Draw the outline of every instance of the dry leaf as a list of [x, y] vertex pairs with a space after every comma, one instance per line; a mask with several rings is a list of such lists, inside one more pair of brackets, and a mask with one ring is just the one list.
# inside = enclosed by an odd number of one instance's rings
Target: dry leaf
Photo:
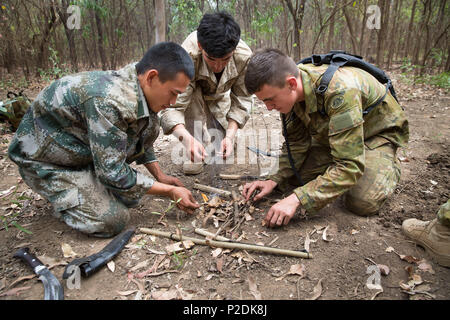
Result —
[[119, 295], [123, 296], [127, 296], [137, 292], [139, 290], [129, 290], [127, 291], [116, 291]]
[[323, 231], [322, 238], [324, 241], [329, 242], [333, 240], [332, 238], [327, 238], [327, 231], [329, 227], [330, 226], [326, 226], [325, 230]]
[[168, 254], [171, 254], [175, 252], [183, 251], [183, 250], [192, 248], [195, 244], [190, 240], [186, 240], [182, 242], [179, 242], [166, 246], [165, 249]]
[[291, 275], [299, 275], [301, 280], [305, 275], [306, 271], [306, 270], [305, 266], [302, 264], [294, 264], [296, 265], [291, 265], [290, 270], [284, 275], [276, 279], [275, 280], [275, 281], [279, 281], [285, 278], [286, 276]]
[[409, 263], [416, 263], [420, 261], [420, 260], [415, 257], [411, 256], [401, 255], [398, 256], [403, 260], [408, 262]]
[[252, 276], [249, 276], [247, 280], [248, 281], [250, 293], [254, 296], [256, 300], [262, 300], [262, 296], [257, 287], [257, 285], [255, 281]]
[[320, 279], [316, 285], [313, 290], [313, 294], [312, 297], [307, 299], [308, 300], [316, 300], [321, 296], [322, 292], [322, 280], [324, 279]]
[[244, 215], [246, 221], [251, 221], [255, 219], [250, 215], [251, 214], [246, 213]]
[[392, 247], [388, 247], [385, 251], [389, 253], [392, 252], [393, 252], [396, 250]]
[[222, 252], [222, 248], [217, 248], [211, 252], [213, 257], [213, 258], [217, 258]]
[[66, 258], [75, 258], [77, 255], [78, 254], [74, 252], [70, 245], [66, 243], [62, 243], [61, 248], [62, 246], [63, 256]]
[[107, 265], [108, 268], [113, 274], [115, 270], [115, 265], [114, 260], [113, 262], [112, 260], [108, 262]]
[[351, 231], [351, 235], [354, 235], [359, 233], [360, 231], [353, 229]]
[[216, 208], [220, 206], [223, 202], [220, 198], [216, 196], [217, 197], [213, 197], [210, 201], [209, 199], [208, 206], [209, 206], [213, 208]]
[[219, 272], [222, 273], [222, 270], [224, 262], [224, 258], [223, 256], [219, 258], [216, 261], [216, 267]]
[[146, 267], [147, 267], [147, 266], [149, 262], [148, 258], [147, 260], [145, 260], [141, 262], [140, 262], [129, 270], [131, 272], [135, 272], [140, 269]]
[[418, 262], [418, 266], [419, 270], [423, 271], [424, 272], [428, 272], [432, 274], [436, 274], [435, 273], [431, 265], [425, 260], [422, 260]]
[[379, 268], [381, 276], [382, 275], [387, 276], [390, 272], [390, 270], [388, 266], [380, 264], [377, 264], [378, 269]]

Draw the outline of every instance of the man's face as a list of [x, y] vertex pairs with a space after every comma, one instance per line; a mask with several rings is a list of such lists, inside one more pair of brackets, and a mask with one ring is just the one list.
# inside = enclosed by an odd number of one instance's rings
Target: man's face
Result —
[[263, 85], [260, 91], [254, 93], [260, 100], [264, 102], [268, 110], [270, 111], [275, 109], [281, 113], [286, 114], [290, 112], [297, 99], [297, 96], [294, 90], [291, 89], [287, 82], [284, 87], [280, 88], [276, 86], [266, 85], [268, 84]]
[[215, 73], [219, 73], [223, 71], [229, 61], [231, 60], [234, 53], [234, 50], [228, 54], [220, 58], [218, 58], [212, 57], [207, 54], [205, 50], [201, 49], [203, 58], [210, 69]]
[[160, 80], [158, 75], [156, 75], [150, 79], [147, 80], [149, 84], [145, 94], [147, 101], [149, 104], [150, 109], [156, 113], [169, 107], [175, 103], [178, 95], [185, 92], [186, 88], [189, 84], [190, 80], [183, 72], [179, 72], [173, 80], [168, 80], [163, 83]]

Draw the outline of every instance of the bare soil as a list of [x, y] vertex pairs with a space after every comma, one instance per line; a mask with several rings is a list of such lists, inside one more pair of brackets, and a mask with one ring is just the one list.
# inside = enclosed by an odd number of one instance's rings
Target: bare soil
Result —
[[[0, 150], [1, 173], [0, 192], [17, 185], [17, 192], [0, 198], [0, 212], [9, 222], [13, 220], [33, 234], [29, 234], [13, 226], [0, 226], [0, 299], [36, 300], [43, 299], [43, 285], [37, 278], [23, 279], [32, 273], [31, 269], [12, 257], [18, 248], [26, 246], [50, 265], [55, 265], [51, 270], [64, 285], [66, 300], [161, 299], [215, 299], [252, 300], [258, 298], [273, 300], [292, 300], [313, 298], [336, 300], [392, 300], [425, 299], [449, 300], [450, 296], [450, 269], [438, 266], [423, 249], [407, 239], [401, 232], [402, 221], [411, 217], [427, 220], [435, 219], [438, 208], [450, 197], [450, 129], [449, 94], [443, 90], [426, 86], [409, 86], [397, 80], [396, 87], [410, 122], [410, 142], [408, 147], [398, 152], [402, 167], [402, 177], [394, 196], [387, 201], [378, 215], [366, 218], [356, 216], [345, 209], [340, 199], [314, 215], [294, 218], [288, 226], [272, 229], [262, 226], [261, 222], [266, 212], [281, 194], [275, 194], [256, 204], [253, 220], [245, 221], [236, 236], [242, 236], [242, 242], [270, 244], [274, 247], [296, 250], [304, 249], [306, 236], [316, 230], [311, 236], [310, 250], [313, 259], [305, 259], [240, 250], [218, 252], [213, 248], [199, 245], [174, 255], [164, 254], [166, 246], [175, 242], [166, 238], [154, 237], [136, 232], [129, 244], [114, 260], [114, 272], [105, 267], [89, 278], [82, 278], [79, 289], [69, 289], [62, 279], [65, 264], [74, 258], [64, 258], [61, 244], [69, 244], [78, 257], [87, 256], [102, 249], [110, 240], [94, 238], [73, 230], [51, 215], [51, 205], [28, 188], [21, 179], [16, 166], [7, 158], [7, 147], [13, 134], [3, 122]], [[183, 235], [202, 238], [193, 232], [193, 222], [201, 227], [204, 216], [200, 213], [188, 215], [177, 209], [169, 211], [163, 219], [152, 212], [165, 212], [170, 200], [146, 195], [137, 208], [131, 209], [131, 226], [152, 228], [176, 233], [179, 226]], [[237, 191], [244, 181], [222, 181], [215, 176], [217, 168], [223, 173], [257, 175], [257, 165], [221, 165], [196, 176], [183, 176], [181, 166], [170, 162], [170, 151], [174, 144], [173, 138], [160, 135], [155, 147], [163, 169], [166, 173], [178, 176], [190, 190], [195, 182]], [[268, 112], [263, 106], [258, 106], [253, 114], [253, 129], [266, 128], [282, 128], [278, 114]], [[369, 267], [381, 263], [389, 268], [389, 274], [380, 276], [383, 291], [366, 286], [374, 272]], [[407, 283], [415, 273], [423, 282], [420, 291], [428, 293], [411, 295], [402, 290], [399, 283]], [[304, 275], [286, 274], [294, 265], [303, 265]], [[160, 266], [152, 273], [140, 279], [139, 273], [151, 269], [158, 260]], [[36, 87], [24, 92], [33, 98], [41, 88]], [[418, 262], [410, 262], [400, 259], [402, 255], [416, 257]], [[218, 229], [211, 220], [204, 228], [212, 232]], [[203, 202], [200, 192], [192, 191], [197, 201]], [[323, 240], [323, 228], [327, 227], [327, 241]], [[387, 250], [391, 246], [395, 251]]]

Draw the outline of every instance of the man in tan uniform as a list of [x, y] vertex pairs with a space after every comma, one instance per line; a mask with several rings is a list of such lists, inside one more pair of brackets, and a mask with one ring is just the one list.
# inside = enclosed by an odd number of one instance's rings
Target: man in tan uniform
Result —
[[[396, 156], [396, 148], [406, 146], [409, 135], [408, 122], [402, 109], [389, 92], [384, 100], [365, 114], [369, 107], [386, 94], [386, 88], [370, 74], [361, 69], [353, 67], [341, 67], [335, 73], [323, 98], [315, 90], [328, 65], [317, 66], [310, 64], [297, 64], [283, 53], [275, 49], [269, 49], [256, 53], [249, 62], [245, 82], [248, 92], [253, 93], [266, 104], [268, 110], [276, 110], [285, 115], [287, 120], [287, 135], [294, 164], [302, 179], [306, 184], [295, 189], [293, 193], [273, 206], [266, 215], [265, 220], [270, 227], [286, 225], [299, 207], [309, 212], [316, 212], [341, 195], [345, 195], [344, 202], [349, 210], [359, 215], [371, 215], [377, 212], [386, 199], [393, 193], [400, 178], [400, 169]], [[261, 191], [253, 199], [257, 200], [270, 193], [276, 186], [285, 192], [289, 185], [298, 185], [288, 159], [285, 142], [279, 162], [279, 169], [266, 180], [249, 183], [244, 186], [243, 195], [248, 199], [256, 189]]]
[[233, 150], [235, 134], [238, 128], [242, 128], [248, 120], [253, 98], [247, 93], [244, 83], [245, 72], [248, 61], [252, 53], [250, 49], [240, 38], [240, 27], [228, 13], [217, 13], [204, 15], [197, 30], [190, 34], [181, 46], [190, 54], [195, 66], [195, 77], [191, 82], [185, 93], [179, 95], [175, 105], [161, 113], [161, 125], [165, 134], [174, 134], [183, 144], [187, 150], [187, 157], [194, 163], [185, 163], [183, 167], [186, 174], [195, 174], [201, 172], [203, 165], [202, 161], [208, 156], [205, 145], [211, 142], [215, 142], [215, 149], [225, 158], [229, 157]]

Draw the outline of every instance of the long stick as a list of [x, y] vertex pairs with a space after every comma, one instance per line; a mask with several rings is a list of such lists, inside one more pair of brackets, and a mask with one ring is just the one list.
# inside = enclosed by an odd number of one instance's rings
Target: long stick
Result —
[[182, 237], [172, 233], [146, 228], [140, 228], [140, 232], [147, 234], [164, 237], [179, 241], [184, 240], [190, 240], [196, 244], [205, 245], [215, 247], [227, 248], [232, 249], [238, 249], [258, 251], [268, 253], [275, 254], [292, 256], [302, 258], [312, 258], [312, 255], [310, 253], [269, 247], [261, 246], [257, 245], [247, 244], [236, 242], [227, 242], [211, 240], [206, 240], [184, 236]]
[[229, 191], [224, 190], [208, 186], [196, 183], [194, 184], [194, 188], [199, 190], [207, 192], [214, 193], [221, 195], [225, 197], [231, 197], [231, 192]]

